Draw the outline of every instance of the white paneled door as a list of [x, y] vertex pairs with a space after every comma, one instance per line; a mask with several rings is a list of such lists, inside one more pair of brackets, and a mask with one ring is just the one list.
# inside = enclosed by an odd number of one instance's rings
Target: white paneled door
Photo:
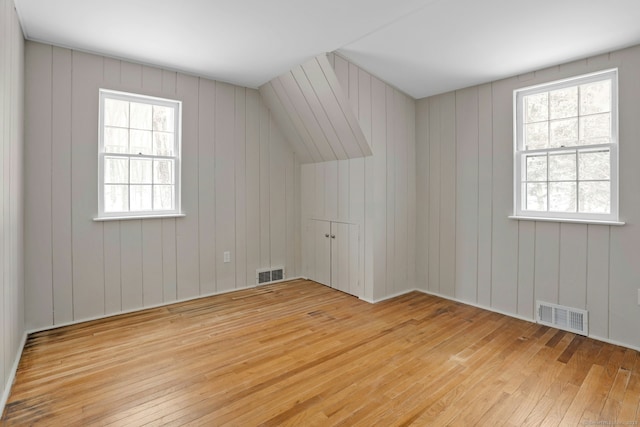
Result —
[[313, 238], [315, 249], [315, 260], [314, 277], [311, 279], [327, 286], [332, 286], [331, 267], [331, 263], [332, 259], [331, 254], [331, 223], [328, 221], [314, 221], [311, 222], [314, 224], [314, 233]]
[[308, 260], [305, 264], [308, 277], [317, 282], [356, 296], [362, 296], [360, 283], [358, 275], [360, 258], [359, 243], [359, 228], [358, 224], [317, 220], [309, 220], [307, 229], [308, 249], [307, 254]]

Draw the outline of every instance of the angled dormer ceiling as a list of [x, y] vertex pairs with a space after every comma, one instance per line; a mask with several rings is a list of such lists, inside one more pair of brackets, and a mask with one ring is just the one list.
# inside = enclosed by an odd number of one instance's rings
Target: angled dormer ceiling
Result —
[[273, 79], [259, 88], [261, 95], [270, 109], [283, 132], [302, 163], [309, 163], [365, 157], [372, 154], [371, 148], [367, 140], [326, 55], [320, 55]]

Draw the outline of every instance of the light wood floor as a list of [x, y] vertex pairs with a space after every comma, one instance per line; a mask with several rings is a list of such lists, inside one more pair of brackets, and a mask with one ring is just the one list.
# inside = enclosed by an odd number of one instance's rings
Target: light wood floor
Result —
[[45, 425], [68, 426], [105, 425], [322, 425], [360, 426], [423, 425], [583, 425], [595, 421], [635, 425], [639, 419], [640, 387], [640, 353], [416, 292], [374, 305], [309, 281], [292, 281], [38, 333], [29, 337], [3, 418], [6, 425]]

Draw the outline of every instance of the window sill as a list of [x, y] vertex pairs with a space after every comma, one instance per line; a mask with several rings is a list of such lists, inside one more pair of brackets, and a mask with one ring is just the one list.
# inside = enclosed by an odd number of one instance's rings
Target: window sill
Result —
[[625, 222], [614, 221], [604, 220], [580, 219], [559, 218], [547, 217], [538, 217], [518, 216], [512, 215], [507, 217], [510, 219], [519, 220], [533, 221], [554, 222], [585, 224], [599, 225], [620, 226], [625, 225]]
[[93, 221], [101, 222], [104, 221], [109, 221], [130, 220], [149, 219], [153, 219], [174, 218], [185, 217], [186, 215], [182, 213], [174, 213], [172, 214], [146, 215], [134, 216], [119, 216], [97, 217], [93, 218]]

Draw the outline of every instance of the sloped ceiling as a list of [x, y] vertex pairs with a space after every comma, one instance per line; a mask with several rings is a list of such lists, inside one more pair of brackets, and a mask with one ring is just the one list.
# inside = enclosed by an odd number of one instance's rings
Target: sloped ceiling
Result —
[[441, 0], [431, 2], [421, 9], [340, 48], [338, 52], [349, 60], [418, 99], [428, 96], [488, 82], [576, 60], [640, 43], [640, 0]]
[[337, 51], [345, 58], [412, 96], [419, 98], [526, 72], [640, 43], [640, 0], [630, 0], [325, 0], [14, 0], [25, 35], [29, 39], [178, 70], [240, 85], [256, 88], [321, 53]]
[[262, 96], [301, 162], [307, 163], [363, 157], [372, 155], [371, 148], [329, 62], [326, 55], [320, 55], [296, 67], [260, 87], [260, 92]]

